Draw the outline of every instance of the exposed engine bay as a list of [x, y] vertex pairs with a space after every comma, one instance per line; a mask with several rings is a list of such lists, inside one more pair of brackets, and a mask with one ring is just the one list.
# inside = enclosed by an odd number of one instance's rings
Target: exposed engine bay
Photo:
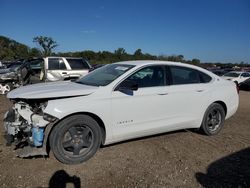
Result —
[[14, 106], [8, 111], [6, 113], [4, 117], [4, 125], [6, 132], [5, 137], [7, 141], [7, 145], [15, 144], [18, 157], [25, 157], [37, 155], [47, 155], [46, 148], [47, 137], [48, 131], [47, 126], [56, 120], [56, 118], [47, 114], [43, 112], [46, 107], [47, 103], [46, 99], [40, 100], [36, 99], [28, 100], [22, 99], [24, 100], [14, 100]]

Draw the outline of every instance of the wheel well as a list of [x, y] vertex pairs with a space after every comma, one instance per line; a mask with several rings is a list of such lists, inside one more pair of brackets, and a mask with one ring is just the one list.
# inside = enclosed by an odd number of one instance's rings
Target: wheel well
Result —
[[54, 127], [59, 123], [66, 118], [71, 116], [74, 115], [78, 115], [82, 114], [83, 115], [87, 115], [91, 117], [95, 120], [96, 120], [101, 129], [102, 137], [102, 144], [104, 144], [106, 139], [106, 131], [105, 126], [103, 122], [100, 117], [92, 113], [86, 112], [81, 112], [77, 113], [71, 114], [67, 116], [66, 116], [58, 121], [58, 122], [55, 123], [49, 132], [47, 143], [49, 143], [49, 137]]
[[220, 104], [223, 108], [225, 113], [225, 117], [227, 113], [227, 108], [226, 104], [222, 101], [215, 101], [214, 103]]

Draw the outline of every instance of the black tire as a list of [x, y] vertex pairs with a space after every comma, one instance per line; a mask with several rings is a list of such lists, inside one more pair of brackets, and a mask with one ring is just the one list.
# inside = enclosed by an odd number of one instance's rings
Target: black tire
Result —
[[206, 135], [210, 136], [218, 134], [221, 130], [224, 125], [225, 119], [225, 111], [221, 105], [217, 103], [214, 103], [209, 106], [204, 115], [201, 127], [201, 129]]
[[98, 124], [94, 119], [89, 116], [85, 115], [74, 115], [65, 119], [56, 126], [52, 131], [50, 135], [50, 146], [56, 158], [61, 162], [67, 164], [78, 164], [88, 160], [94, 155], [100, 146], [102, 136], [100, 128]]

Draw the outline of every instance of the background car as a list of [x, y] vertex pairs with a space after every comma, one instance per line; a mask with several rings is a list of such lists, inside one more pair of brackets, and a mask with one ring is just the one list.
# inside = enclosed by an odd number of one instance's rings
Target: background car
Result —
[[244, 81], [239, 84], [239, 89], [242, 90], [250, 91], [250, 78], [248, 78], [248, 79]]
[[29, 81], [31, 73], [31, 70], [28, 63], [15, 62], [13, 63], [8, 64], [8, 67], [4, 69], [0, 69], [0, 94], [5, 94], [7, 93], [14, 88], [18, 87], [22, 85], [25, 85], [30, 82]]
[[250, 78], [250, 73], [248, 72], [232, 71], [230, 72], [229, 72], [223, 75], [222, 78], [233, 81], [238, 84], [239, 84], [249, 78]]
[[42, 69], [42, 74], [40, 78], [46, 81], [55, 81], [70, 80], [74, 80], [78, 78], [87, 74], [88, 74], [89, 70], [91, 66], [88, 62], [88, 61], [82, 58], [68, 57], [47, 57], [43, 59], [44, 63]]

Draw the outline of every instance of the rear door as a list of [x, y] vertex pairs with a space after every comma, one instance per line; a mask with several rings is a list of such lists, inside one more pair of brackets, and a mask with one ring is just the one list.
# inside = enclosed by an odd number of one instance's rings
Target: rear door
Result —
[[211, 77], [204, 73], [194, 69], [186, 67], [180, 66], [169, 66], [169, 70], [171, 75], [172, 81], [168, 94], [170, 98], [174, 98], [176, 104], [172, 106], [173, 114], [176, 114], [176, 126], [180, 125], [179, 129], [180, 128], [190, 128], [200, 126], [200, 122], [202, 118], [207, 107], [211, 91], [211, 84], [209, 83], [212, 79]]
[[52, 57], [54, 58], [50, 57], [52, 58], [48, 58], [47, 61], [46, 74], [46, 80], [51, 81], [53, 81], [66, 80], [69, 76], [66, 70], [70, 68], [67, 68], [65, 63], [64, 62], [62, 58]]

